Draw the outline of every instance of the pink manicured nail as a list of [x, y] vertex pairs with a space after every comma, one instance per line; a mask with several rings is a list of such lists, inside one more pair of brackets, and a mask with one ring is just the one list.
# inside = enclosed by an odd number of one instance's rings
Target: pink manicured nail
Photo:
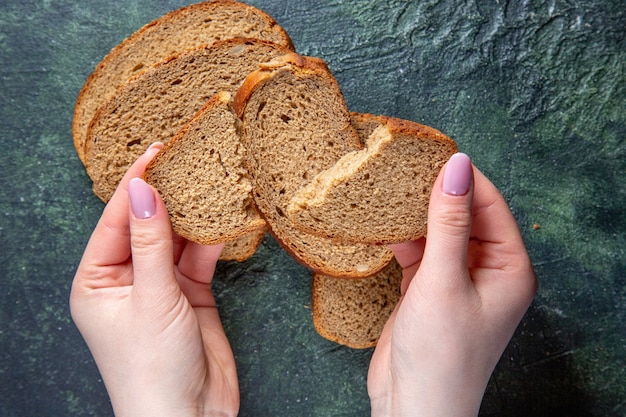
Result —
[[473, 175], [471, 161], [467, 155], [463, 153], [456, 153], [451, 157], [446, 166], [445, 169], [443, 181], [443, 192], [450, 195], [461, 196], [466, 194], [469, 190]]
[[154, 148], [158, 148], [159, 150], [164, 146], [163, 143], [156, 141], [158, 142], [152, 142], [154, 143], [150, 144], [146, 151], [148, 151]]
[[152, 188], [144, 181], [140, 178], [132, 178], [129, 183], [128, 189], [132, 211], [136, 218], [141, 219], [147, 219], [153, 217], [156, 211], [155, 200]]

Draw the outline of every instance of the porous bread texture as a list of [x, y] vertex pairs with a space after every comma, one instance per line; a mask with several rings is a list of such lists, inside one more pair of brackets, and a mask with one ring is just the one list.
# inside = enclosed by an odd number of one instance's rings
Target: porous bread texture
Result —
[[316, 271], [330, 275], [348, 277], [365, 277], [377, 272], [389, 263], [393, 256], [387, 247], [358, 244], [343, 245], [295, 229], [286, 214], [287, 205], [294, 193], [305, 185], [318, 173], [330, 167], [346, 153], [360, 148], [360, 140], [350, 121], [350, 115], [339, 87], [324, 62], [316, 58], [305, 57], [292, 53], [281, 57], [248, 76], [236, 94], [233, 103], [239, 117], [242, 121], [241, 139], [246, 151], [246, 164], [253, 182], [253, 194], [257, 207], [267, 222], [270, 231], [279, 243], [299, 262]]
[[231, 39], [187, 51], [149, 69], [130, 80], [116, 92], [106, 104], [98, 110], [89, 127], [85, 151], [87, 171], [92, 180], [95, 194], [104, 201], [108, 201], [128, 167], [146, 150], [149, 144], [158, 141], [166, 143], [176, 134], [207, 101], [219, 91], [234, 92], [249, 73], [258, 68], [259, 63], [268, 61], [289, 51], [286, 47], [265, 41], [249, 39]]
[[223, 0], [199, 3], [175, 10], [147, 24], [112, 49], [98, 65], [87, 79], [79, 94], [75, 105], [72, 130], [74, 144], [80, 160], [85, 163], [84, 147], [87, 137], [88, 127], [98, 108], [105, 104], [115, 90], [136, 74], [185, 50], [225, 39], [241, 37], [262, 39], [283, 45], [293, 51], [293, 44], [287, 33], [268, 15], [255, 7], [240, 2]]
[[180, 236], [197, 243], [205, 245], [222, 243], [240, 237], [265, 226], [265, 222], [255, 209], [251, 194], [252, 186], [243, 163], [243, 154], [236, 126], [237, 119], [229, 104], [231, 94], [221, 91], [213, 97], [149, 163], [144, 174], [144, 179], [159, 192], [167, 208], [173, 230]]
[[358, 349], [374, 347], [376, 344], [389, 317], [393, 311], [401, 295], [402, 269], [394, 259], [386, 268], [373, 276], [361, 279], [345, 279], [319, 274], [314, 274], [312, 285], [312, 313], [314, 328], [322, 337], [345, 346]]
[[267, 227], [263, 227], [236, 239], [226, 242], [218, 260], [225, 261], [230, 261], [243, 262], [250, 258], [256, 251], [261, 244], [267, 232]]
[[329, 169], [320, 173], [305, 187], [295, 194], [288, 205], [287, 214], [297, 227], [320, 236], [345, 242], [361, 242], [373, 244], [388, 244], [413, 240], [426, 235], [428, 205], [432, 187], [442, 166], [457, 150], [455, 142], [437, 130], [414, 122], [381, 116], [379, 125], [368, 138], [365, 149], [348, 153]]
[[376, 115], [368, 113], [351, 112], [350, 115], [352, 125], [357, 132], [361, 140], [363, 147], [371, 134], [375, 129], [381, 125], [383, 116]]

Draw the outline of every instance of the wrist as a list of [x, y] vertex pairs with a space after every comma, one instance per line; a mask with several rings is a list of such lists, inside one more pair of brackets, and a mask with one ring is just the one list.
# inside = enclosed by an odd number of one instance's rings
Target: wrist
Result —
[[371, 417], [401, 417], [406, 416], [417, 417], [421, 416], [438, 417], [477, 417], [486, 385], [480, 378], [466, 378], [459, 374], [444, 378], [440, 376], [430, 377], [422, 374], [419, 378], [403, 379], [396, 379], [390, 390], [370, 397]]
[[165, 417], [169, 416], [192, 417], [203, 417], [209, 415], [204, 413], [201, 401], [191, 401], [181, 398], [177, 398], [172, 392], [168, 395], [163, 395], [152, 392], [148, 392], [148, 389], [135, 390], [131, 389], [113, 391], [108, 390], [114, 412], [115, 417]]

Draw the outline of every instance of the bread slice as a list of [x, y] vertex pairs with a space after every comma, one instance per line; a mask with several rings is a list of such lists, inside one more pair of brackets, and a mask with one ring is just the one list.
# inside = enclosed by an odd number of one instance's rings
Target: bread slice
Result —
[[250, 258], [256, 251], [262, 242], [267, 232], [267, 228], [263, 227], [236, 239], [226, 242], [226, 243], [218, 260], [225, 261], [231, 261], [242, 262]]
[[389, 317], [393, 311], [400, 297], [400, 291], [402, 279], [402, 269], [394, 259], [387, 267], [374, 276], [356, 280], [352, 279], [344, 279], [318, 274], [314, 274], [312, 285], [312, 309], [313, 323], [316, 330], [322, 337], [340, 344], [353, 348], [369, 348], [375, 346]]
[[373, 244], [386, 244], [418, 239], [426, 234], [428, 204], [433, 184], [442, 166], [457, 150], [455, 142], [437, 130], [414, 122], [382, 116], [378, 118], [380, 123], [367, 140], [366, 149], [351, 152], [343, 157], [333, 166], [317, 175], [309, 184], [294, 195], [287, 208], [287, 214], [297, 226], [310, 233], [346, 242], [361, 242]]
[[339, 87], [324, 62], [316, 58], [305, 57], [292, 53], [276, 59], [248, 76], [236, 94], [233, 103], [235, 109], [242, 122], [241, 139], [246, 151], [246, 163], [253, 182], [254, 198], [259, 210], [268, 223], [269, 229], [279, 243], [298, 261], [316, 271], [335, 276], [362, 277], [371, 275], [386, 266], [394, 255], [385, 247], [359, 244], [349, 245], [339, 245], [329, 240], [304, 233], [295, 228], [286, 214], [287, 206], [294, 193], [305, 185], [318, 173], [330, 167], [346, 153], [361, 148], [360, 140], [357, 133], [351, 125], [350, 115]]
[[251, 192], [252, 187], [243, 163], [243, 154], [236, 126], [237, 119], [230, 107], [230, 93], [220, 92], [213, 97], [194, 117], [153, 159], [146, 168], [144, 175], [146, 182], [156, 188], [165, 202], [173, 229], [177, 234], [191, 241], [204, 245], [221, 243], [238, 238], [265, 226], [265, 222], [259, 215], [254, 205]]
[[110, 51], [106, 57], [98, 64], [81, 89], [75, 105], [72, 131], [75, 147], [81, 161], [85, 162], [84, 149], [89, 125], [98, 108], [105, 104], [115, 90], [135, 74], [188, 49], [226, 39], [240, 37], [264, 39], [282, 45], [293, 50], [293, 44], [287, 33], [268, 15], [255, 7], [240, 2], [223, 0], [198, 3], [171, 12], [145, 25]]
[[233, 92], [238, 88], [242, 80], [262, 62], [268, 61], [289, 51], [286, 47], [265, 41], [249, 39], [231, 39], [187, 51], [143, 72], [126, 83], [112, 97], [95, 115], [89, 127], [86, 145], [86, 169], [92, 180], [95, 194], [105, 201], [110, 198], [127, 169], [137, 157], [143, 153], [149, 144], [158, 141], [167, 143], [211, 97], [220, 91]]
[[360, 138], [362, 143], [362, 147], [364, 147], [367, 140], [371, 134], [375, 129], [381, 125], [383, 116], [373, 115], [375, 114], [365, 113], [351, 112], [350, 115], [352, 125], [357, 132]]

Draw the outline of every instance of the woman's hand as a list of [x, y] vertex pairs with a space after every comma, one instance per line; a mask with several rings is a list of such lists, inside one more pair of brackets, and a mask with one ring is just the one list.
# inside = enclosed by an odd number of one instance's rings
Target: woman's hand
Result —
[[117, 416], [235, 416], [239, 408], [239, 391], [234, 357], [222, 326], [211, 290], [211, 281], [222, 246], [200, 246], [173, 235], [166, 208], [157, 193], [140, 178], [147, 164], [163, 145], [155, 144], [130, 168], [105, 210], [91, 237], [74, 279], [70, 300], [72, 316], [92, 352], [105, 383]]
[[434, 185], [430, 200], [427, 239], [392, 246], [394, 253], [404, 271], [401, 299], [385, 327], [371, 362], [368, 378], [368, 390], [372, 404], [372, 416], [476, 416], [490, 375], [535, 294], [536, 279], [515, 220], [502, 196], [489, 180], [473, 167], [467, 155], [455, 154], [443, 169]]

